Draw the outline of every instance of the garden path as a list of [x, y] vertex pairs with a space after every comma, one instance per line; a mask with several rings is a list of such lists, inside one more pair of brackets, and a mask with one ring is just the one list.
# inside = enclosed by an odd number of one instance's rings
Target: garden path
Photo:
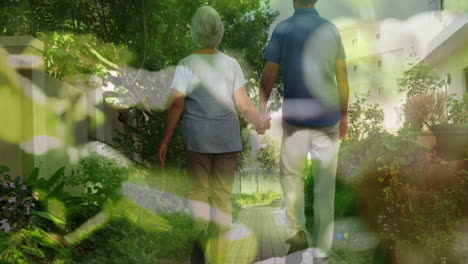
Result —
[[[280, 264], [299, 263], [290, 257], [286, 260], [285, 256], [289, 246], [283, 242], [288, 238], [285, 232], [285, 213], [281, 208], [264, 206], [250, 207], [242, 209], [242, 210], [231, 234], [231, 247], [228, 254], [227, 263], [231, 264]], [[339, 252], [332, 255], [333, 263], [340, 264], [366, 264], [371, 263], [372, 259], [371, 253], [377, 241], [374, 235], [366, 230], [358, 219], [338, 219], [335, 224], [335, 238], [333, 251]], [[313, 264], [312, 257], [310, 250], [301, 253], [303, 259], [302, 263]], [[346, 239], [342, 239], [340, 233], [349, 232]]]

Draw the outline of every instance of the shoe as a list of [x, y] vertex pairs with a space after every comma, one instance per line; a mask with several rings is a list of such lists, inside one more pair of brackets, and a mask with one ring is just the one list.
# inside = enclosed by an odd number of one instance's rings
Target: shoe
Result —
[[302, 230], [300, 230], [292, 237], [287, 240], [286, 239], [286, 243], [290, 244], [290, 246], [289, 250], [287, 254], [289, 255], [296, 252], [304, 250], [308, 248], [308, 243], [306, 235], [304, 231]]
[[194, 242], [194, 244], [192, 248], [191, 257], [191, 264], [205, 264], [205, 256], [203, 248], [202, 248], [200, 243], [196, 242]]
[[191, 255], [191, 264], [205, 264], [205, 254], [203, 245], [205, 241], [207, 238], [207, 233], [208, 232], [204, 231], [198, 235], [193, 243]]
[[332, 262], [330, 258], [328, 257], [314, 257], [313, 259], [313, 263], [316, 264], [332, 264]]

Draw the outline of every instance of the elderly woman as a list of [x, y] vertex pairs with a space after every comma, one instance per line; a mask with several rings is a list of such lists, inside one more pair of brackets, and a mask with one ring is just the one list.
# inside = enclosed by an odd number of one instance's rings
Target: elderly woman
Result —
[[[186, 155], [191, 183], [190, 194], [190, 207], [192, 216], [194, 220], [194, 228], [200, 235], [205, 234], [210, 222], [214, 222], [217, 230], [215, 237], [211, 242], [211, 263], [224, 263], [224, 255], [228, 248], [227, 232], [232, 222], [231, 211], [231, 197], [238, 154], [242, 149], [239, 123], [236, 108], [254, 125], [258, 133], [263, 134], [270, 125], [270, 118], [259, 112], [250, 100], [244, 86], [246, 81], [239, 63], [234, 59], [222, 53], [216, 48], [221, 42], [224, 32], [224, 27], [217, 11], [211, 7], [205, 6], [199, 8], [193, 16], [191, 26], [191, 34], [193, 42], [199, 48], [196, 52], [181, 60], [176, 69], [174, 79], [171, 87], [174, 91], [167, 115], [165, 134], [159, 146], [158, 155], [159, 162], [163, 167], [169, 142], [179, 119], [183, 112], [182, 128], [183, 140], [186, 147]], [[201, 263], [204, 257], [201, 244], [196, 244], [192, 253], [192, 263], [196, 263], [197, 257]], [[213, 217], [209, 214], [212, 207]]]

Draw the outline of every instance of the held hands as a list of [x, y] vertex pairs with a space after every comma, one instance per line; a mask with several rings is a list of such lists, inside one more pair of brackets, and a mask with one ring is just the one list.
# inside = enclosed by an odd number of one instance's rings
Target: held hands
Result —
[[266, 131], [266, 130], [270, 129], [271, 123], [270, 124], [271, 117], [265, 113], [259, 112], [259, 117], [258, 115], [257, 120], [254, 124], [256, 131], [259, 135], [263, 135]]

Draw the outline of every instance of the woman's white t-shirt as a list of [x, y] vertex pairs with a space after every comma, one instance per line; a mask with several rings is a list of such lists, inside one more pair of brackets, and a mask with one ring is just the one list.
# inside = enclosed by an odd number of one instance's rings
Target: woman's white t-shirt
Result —
[[221, 53], [214, 54], [193, 54], [181, 60], [176, 69], [174, 78], [171, 88], [175, 89], [185, 95], [185, 104], [184, 113], [182, 121], [182, 131], [184, 143], [190, 151], [205, 153], [221, 153], [241, 151], [243, 147], [241, 143], [239, 122], [236, 110], [234, 98], [234, 92], [238, 89], [245, 85], [246, 81], [239, 63], [233, 58]]

